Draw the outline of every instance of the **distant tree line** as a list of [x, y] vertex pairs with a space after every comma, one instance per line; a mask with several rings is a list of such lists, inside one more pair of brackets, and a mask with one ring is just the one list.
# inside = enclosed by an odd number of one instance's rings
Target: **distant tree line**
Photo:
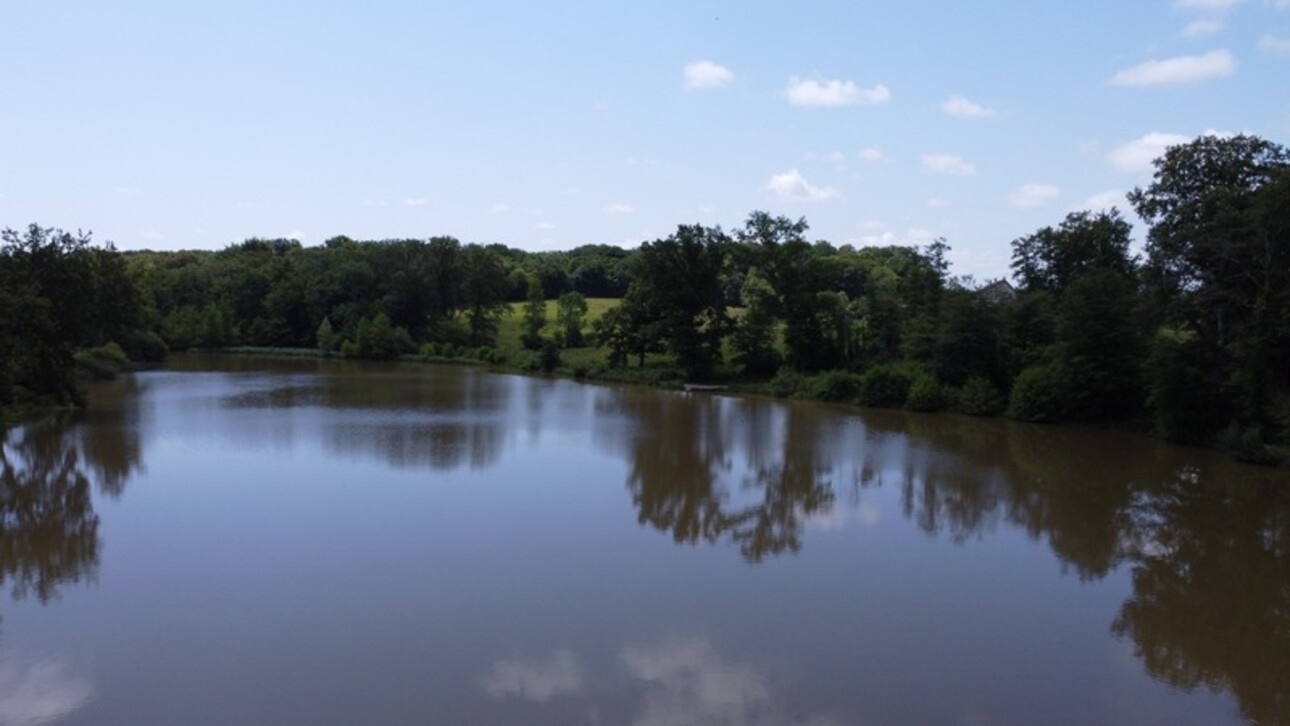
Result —
[[[308, 249], [290, 240], [252, 240], [218, 251], [116, 253], [90, 248], [84, 239], [33, 227], [25, 237], [6, 232], [0, 298], [3, 316], [4, 363], [0, 383], [63, 395], [73, 389], [60, 367], [77, 347], [156, 332], [172, 350], [243, 345], [316, 348], [359, 357], [392, 357], [415, 349], [492, 347], [511, 303], [523, 303], [520, 342], [557, 366], [560, 347], [592, 343], [603, 350], [606, 371], [671, 369], [689, 380], [763, 381], [772, 392], [871, 405], [1009, 416], [1026, 421], [1134, 422], [1176, 441], [1223, 445], [1247, 460], [1276, 460], [1290, 448], [1290, 151], [1253, 136], [1203, 137], [1166, 151], [1149, 186], [1131, 191], [1128, 202], [1149, 227], [1144, 259], [1130, 253], [1131, 226], [1118, 210], [1080, 212], [1011, 242], [1014, 285], [951, 277], [944, 239], [921, 248], [902, 246], [856, 248], [807, 239], [808, 223], [755, 211], [735, 230], [692, 225], [631, 250], [591, 244], [565, 252], [527, 252], [499, 245], [463, 244], [449, 237], [361, 242], [340, 236]], [[585, 330], [586, 297], [620, 300]], [[559, 299], [558, 334], [546, 339], [546, 301]], [[75, 290], [72, 297], [51, 305], [51, 290]]]

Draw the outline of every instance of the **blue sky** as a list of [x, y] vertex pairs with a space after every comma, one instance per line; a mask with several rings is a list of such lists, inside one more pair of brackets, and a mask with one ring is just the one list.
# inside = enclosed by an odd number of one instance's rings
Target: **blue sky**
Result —
[[680, 222], [737, 227], [754, 208], [809, 220], [812, 238], [840, 244], [923, 244], [944, 235], [956, 273], [986, 278], [1006, 273], [1011, 241], [1080, 208], [1120, 203], [1124, 191], [1150, 181], [1149, 159], [1165, 145], [1208, 131], [1249, 132], [1283, 144], [1290, 142], [1290, 0], [1099, 0], [1095, 2], [501, 2], [83, 2], [7, 0], [0, 7], [0, 225], [84, 228], [124, 249], [220, 248], [253, 236], [293, 236], [310, 246], [340, 233], [363, 239], [441, 235], [536, 250], [600, 243], [630, 245], [669, 234]]

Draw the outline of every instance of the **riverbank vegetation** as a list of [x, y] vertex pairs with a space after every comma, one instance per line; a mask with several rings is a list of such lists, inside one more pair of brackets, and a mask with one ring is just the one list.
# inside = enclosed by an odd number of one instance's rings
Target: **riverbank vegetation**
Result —
[[[30, 392], [60, 400], [75, 399], [69, 365], [75, 350], [117, 342], [128, 356], [153, 354], [158, 336], [170, 350], [247, 346], [376, 359], [464, 360], [586, 377], [654, 383], [717, 382], [776, 395], [1044, 422], [1089, 422], [1147, 428], [1174, 441], [1224, 447], [1246, 461], [1286, 462], [1290, 442], [1290, 151], [1252, 136], [1204, 137], [1170, 149], [1157, 163], [1153, 181], [1127, 195], [1131, 207], [1149, 228], [1143, 257], [1130, 252], [1132, 226], [1120, 210], [1080, 211], [1012, 242], [1012, 280], [981, 282], [950, 274], [945, 239], [924, 247], [855, 247], [808, 239], [808, 223], [754, 211], [737, 230], [687, 225], [631, 251], [601, 244], [541, 254], [443, 237], [362, 242], [338, 236], [309, 249], [291, 240], [251, 240], [217, 251], [115, 253], [90, 247], [86, 239], [32, 227], [25, 238], [7, 231], [0, 275], [1, 341], [0, 404]], [[112, 359], [117, 351], [99, 351], [86, 361]], [[52, 290], [76, 290], [70, 299], [55, 298]]]

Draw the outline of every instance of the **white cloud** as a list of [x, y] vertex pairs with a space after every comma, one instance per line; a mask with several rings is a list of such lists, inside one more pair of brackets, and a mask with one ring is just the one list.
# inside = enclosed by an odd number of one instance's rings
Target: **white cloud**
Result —
[[860, 150], [858, 153], [859, 158], [863, 161], [872, 163], [881, 160], [884, 156], [882, 151], [876, 147], [867, 147]]
[[1108, 210], [1114, 207], [1124, 208], [1128, 205], [1124, 191], [1118, 189], [1114, 189], [1097, 193], [1087, 198], [1080, 207], [1080, 209], [1094, 212]]
[[308, 236], [302, 231], [295, 229], [281, 236], [283, 239], [292, 240], [303, 242]]
[[557, 227], [555, 224], [547, 222], [540, 222], [535, 225], [535, 229], [541, 231], [546, 231], [553, 230]]
[[1183, 56], [1162, 60], [1152, 60], [1118, 72], [1110, 81], [1113, 85], [1128, 86], [1146, 86], [1194, 83], [1216, 78], [1225, 77], [1234, 73], [1236, 66], [1235, 58], [1227, 50], [1218, 50], [1197, 56]]
[[1190, 137], [1177, 134], [1161, 132], [1150, 132], [1139, 138], [1125, 143], [1111, 150], [1107, 157], [1109, 162], [1120, 171], [1132, 173], [1144, 173], [1152, 170], [1154, 160], [1162, 155], [1168, 147], [1185, 143], [1191, 140]]
[[1259, 49], [1269, 54], [1290, 56], [1290, 37], [1278, 37], [1268, 34], [1261, 37], [1258, 42]]
[[935, 238], [935, 234], [928, 229], [917, 227], [911, 227], [903, 232], [886, 231], [879, 234], [862, 235], [856, 241], [860, 247], [890, 246], [896, 245], [901, 246], [919, 246], [931, 243]]
[[428, 203], [428, 199], [417, 197], [419, 198], [406, 198], [401, 202], [405, 206], [410, 206], [415, 207], [424, 206]]
[[766, 191], [776, 198], [785, 201], [823, 201], [839, 197], [839, 192], [831, 187], [817, 187], [809, 183], [796, 168], [788, 171], [773, 175], [765, 187]]
[[844, 166], [847, 158], [843, 152], [835, 150], [830, 152], [824, 153], [808, 152], [802, 157], [807, 161], [823, 161], [838, 166]]
[[948, 202], [946, 200], [939, 198], [931, 198], [927, 200], [926, 205], [931, 208], [943, 208], [948, 206]]
[[139, 232], [137, 235], [139, 238], [151, 241], [160, 241], [164, 239], [164, 235], [157, 231], [153, 230]]
[[1181, 32], [1181, 36], [1185, 38], [1193, 38], [1206, 37], [1217, 33], [1223, 29], [1224, 24], [1221, 20], [1209, 19], [1197, 19], [1187, 24]]
[[683, 70], [684, 85], [686, 89], [693, 90], [720, 88], [724, 87], [732, 81], [734, 76], [732, 71], [725, 67], [708, 60], [698, 60], [686, 65]]
[[576, 695], [582, 691], [584, 686], [583, 669], [575, 655], [567, 650], [558, 650], [545, 660], [527, 660], [517, 659], [503, 660], [495, 663], [481, 684], [483, 691], [495, 700], [514, 697], [543, 704], [555, 697]]
[[510, 205], [499, 202], [490, 206], [487, 210], [489, 214], [499, 215], [504, 214], [508, 214], [512, 211]]
[[1056, 199], [1060, 194], [1060, 188], [1052, 184], [1038, 183], [1029, 183], [1021, 186], [1010, 195], [1008, 202], [1014, 206], [1024, 208], [1035, 208], [1044, 206]]
[[1174, 5], [1178, 9], [1205, 11], [1225, 11], [1230, 9], [1241, 2], [1243, 0], [1175, 0]]
[[975, 174], [975, 166], [957, 155], [943, 154], [924, 154], [921, 158], [923, 168], [928, 171], [939, 174], [961, 176], [970, 176]]
[[856, 105], [878, 105], [888, 102], [891, 98], [891, 93], [885, 85], [879, 84], [871, 88], [863, 88], [849, 80], [816, 80], [791, 77], [786, 92], [788, 100], [793, 105], [810, 108], [823, 108]]
[[947, 114], [953, 117], [963, 119], [982, 119], [994, 117], [998, 114], [995, 110], [974, 102], [961, 95], [955, 95], [946, 99], [941, 106], [942, 110]]
[[602, 211], [606, 214], [613, 215], [626, 215], [635, 213], [636, 209], [627, 203], [617, 202], [604, 207]]

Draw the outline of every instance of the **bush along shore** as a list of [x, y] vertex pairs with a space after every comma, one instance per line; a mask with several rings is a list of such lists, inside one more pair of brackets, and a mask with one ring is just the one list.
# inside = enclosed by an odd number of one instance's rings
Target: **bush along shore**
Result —
[[32, 226], [23, 234], [7, 229], [0, 253], [0, 407], [78, 404], [77, 374], [107, 374], [125, 359], [147, 361], [161, 351], [198, 349], [471, 363], [581, 378], [679, 387], [685, 383], [864, 405], [1145, 429], [1172, 441], [1223, 448], [1242, 460], [1266, 464], [1290, 462], [1290, 151], [1272, 141], [1243, 136], [1206, 136], [1172, 147], [1156, 163], [1152, 182], [1127, 194], [1128, 204], [1148, 229], [1142, 256], [1130, 253], [1132, 226], [1119, 209], [1078, 212], [1011, 241], [1011, 279], [979, 281], [950, 273], [948, 243], [857, 248], [808, 238], [808, 222], [754, 212], [734, 231], [689, 224], [631, 251], [604, 244], [538, 254], [494, 244], [464, 244], [451, 237], [362, 241], [339, 236], [311, 248], [291, 240], [250, 240], [219, 251], [120, 252], [90, 245], [88, 237]]

